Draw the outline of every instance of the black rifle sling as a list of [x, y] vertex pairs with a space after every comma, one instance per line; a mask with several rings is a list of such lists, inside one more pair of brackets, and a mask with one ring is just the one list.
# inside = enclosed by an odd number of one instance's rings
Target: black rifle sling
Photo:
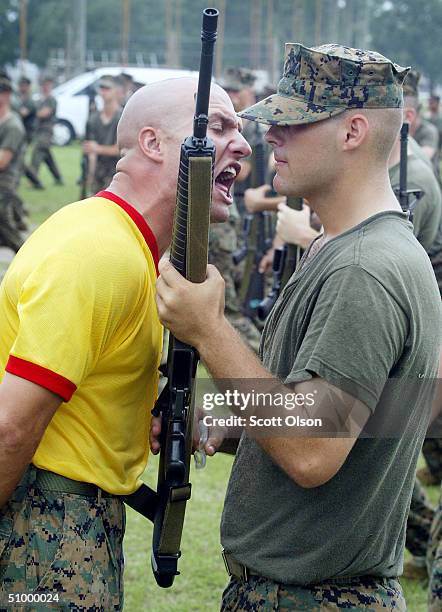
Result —
[[[212, 171], [212, 157], [190, 157], [189, 162], [189, 180], [188, 185], [189, 201], [187, 223], [186, 270], [186, 278], [192, 282], [202, 282], [206, 279], [208, 256], [208, 240], [210, 216], [210, 209], [207, 204], [211, 199]], [[190, 498], [191, 486], [189, 482], [189, 475], [192, 445], [192, 430], [194, 408], [193, 404], [194, 394], [192, 391], [192, 403], [190, 407], [186, 432], [186, 455], [185, 459], [186, 473], [186, 484], [181, 487], [174, 488], [166, 503], [158, 551], [162, 555], [178, 554], [180, 546], [187, 500]]]

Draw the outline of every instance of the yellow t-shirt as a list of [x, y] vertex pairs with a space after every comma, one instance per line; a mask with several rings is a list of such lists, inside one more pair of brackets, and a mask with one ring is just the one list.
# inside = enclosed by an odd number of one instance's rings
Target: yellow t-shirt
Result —
[[162, 327], [158, 318], [154, 296], [158, 257], [156, 239], [143, 217], [128, 203], [109, 192], [100, 192], [97, 196], [62, 208], [36, 230], [15, 257], [0, 287], [0, 381], [5, 371], [29, 380], [54, 392], [64, 400], [51, 421], [33, 458], [34, 465], [76, 480], [93, 483], [114, 494], [128, 494], [137, 489], [147, 462], [150, 413], [157, 395], [158, 373], [162, 344]]

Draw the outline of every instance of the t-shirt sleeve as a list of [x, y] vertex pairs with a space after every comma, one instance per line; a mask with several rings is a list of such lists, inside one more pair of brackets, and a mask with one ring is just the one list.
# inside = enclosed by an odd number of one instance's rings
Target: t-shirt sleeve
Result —
[[402, 352], [408, 331], [408, 317], [393, 297], [376, 278], [359, 266], [353, 265], [334, 272], [322, 286], [316, 300], [307, 331], [297, 355], [292, 370], [284, 382], [291, 383], [304, 381], [316, 375], [359, 400], [374, 410], [391, 371]]
[[12, 125], [6, 132], [3, 137], [0, 141], [0, 150], [8, 150], [15, 154], [21, 149], [23, 143], [24, 137], [24, 131], [18, 126]]
[[52, 391], [67, 401], [92, 370], [118, 323], [118, 312], [123, 309], [124, 298], [116, 280], [119, 274], [109, 260], [107, 266], [97, 261], [93, 254], [82, 258], [66, 255], [45, 260], [34, 269], [21, 288], [17, 308], [19, 322], [17, 336], [11, 349], [6, 371], [31, 381]]

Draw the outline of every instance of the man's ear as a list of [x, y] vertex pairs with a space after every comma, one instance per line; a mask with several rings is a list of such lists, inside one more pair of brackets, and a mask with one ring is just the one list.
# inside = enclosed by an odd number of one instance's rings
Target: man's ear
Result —
[[404, 122], [406, 122], [412, 125], [414, 124], [416, 119], [417, 113], [416, 109], [415, 109], [411, 107], [405, 107], [404, 110]]
[[356, 113], [345, 118], [344, 123], [344, 128], [342, 146], [342, 151], [351, 151], [359, 148], [368, 136], [369, 128], [369, 121], [365, 115]]
[[144, 155], [153, 161], [159, 163], [163, 161], [163, 154], [161, 146], [161, 133], [153, 127], [143, 127], [138, 134], [138, 141], [140, 148]]

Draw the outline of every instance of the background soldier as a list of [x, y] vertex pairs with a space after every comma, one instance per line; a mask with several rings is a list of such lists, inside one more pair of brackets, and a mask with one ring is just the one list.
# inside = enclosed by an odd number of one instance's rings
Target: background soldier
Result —
[[35, 142], [31, 162], [31, 169], [37, 177], [41, 162], [45, 162], [48, 168], [55, 180], [55, 185], [63, 185], [63, 180], [50, 150], [53, 134], [53, 128], [55, 121], [57, 103], [55, 99], [52, 95], [53, 79], [48, 75], [41, 80], [41, 98], [37, 104], [36, 117], [36, 127], [34, 140]]
[[407, 76], [406, 84], [408, 101], [408, 106], [413, 106], [416, 112], [414, 117], [410, 124], [410, 134], [422, 148], [425, 153], [431, 161], [438, 181], [440, 182], [439, 134], [438, 129], [421, 115], [421, 109], [418, 97], [418, 85], [420, 78], [420, 73], [416, 71], [412, 70]]
[[[32, 141], [35, 130], [37, 103], [32, 99], [31, 80], [23, 75], [18, 82], [18, 94], [15, 105], [16, 109], [22, 120], [25, 129], [26, 137], [26, 144], [29, 145]], [[25, 149], [23, 152], [23, 172], [26, 177], [36, 189], [43, 189], [43, 186], [37, 177], [31, 169], [25, 162]]]
[[[228, 221], [210, 227], [209, 262], [215, 265], [223, 276], [226, 285], [225, 290], [225, 306], [227, 318], [235, 328], [254, 350], [258, 350], [260, 338], [260, 333], [252, 320], [243, 313], [237, 290], [237, 281], [238, 271], [233, 262], [232, 256], [238, 247], [238, 232], [241, 226], [240, 215], [238, 209], [243, 210], [242, 202], [243, 192], [239, 196], [235, 185], [235, 198], [230, 210], [230, 217]], [[237, 112], [246, 106], [250, 100], [255, 101], [252, 86], [256, 78], [251, 71], [246, 69], [229, 68], [221, 81], [221, 85], [227, 92]], [[244, 183], [251, 171], [250, 157], [241, 161], [241, 169], [236, 180]], [[242, 133], [250, 145], [251, 139], [247, 135], [245, 126]]]
[[22, 203], [17, 193], [17, 189], [20, 176], [22, 150], [25, 138], [25, 132], [21, 121], [17, 114], [11, 110], [11, 102], [12, 86], [9, 79], [0, 77], [0, 245], [8, 247], [15, 251], [19, 249], [22, 243], [20, 232], [25, 226], [22, 218], [23, 210]]
[[121, 115], [121, 109], [118, 99], [118, 89], [115, 80], [112, 76], [106, 75], [101, 78], [98, 86], [99, 94], [103, 101], [103, 110], [92, 113], [87, 125], [86, 131], [87, 139], [83, 144], [83, 150], [89, 157], [88, 169], [89, 173], [89, 182], [92, 186], [92, 192], [95, 193], [108, 186], [115, 171], [115, 167], [119, 157], [119, 152], [117, 144], [117, 125]]

